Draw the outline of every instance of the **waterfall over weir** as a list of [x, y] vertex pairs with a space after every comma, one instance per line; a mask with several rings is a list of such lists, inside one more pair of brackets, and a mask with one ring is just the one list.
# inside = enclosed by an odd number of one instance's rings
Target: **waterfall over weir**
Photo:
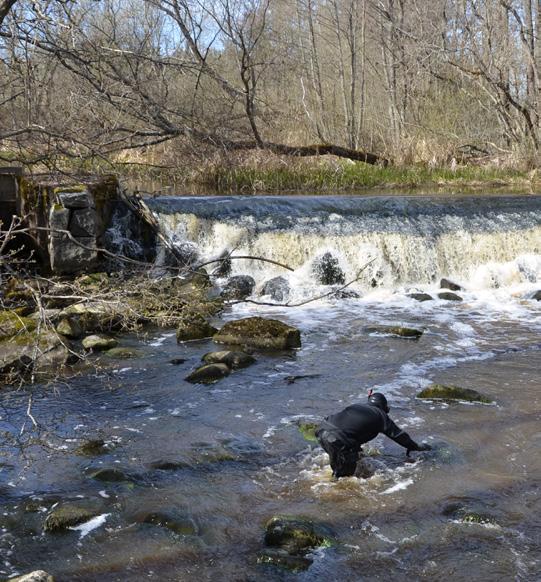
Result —
[[473, 288], [486, 288], [538, 283], [541, 278], [541, 197], [525, 196], [407, 196], [401, 197], [319, 196], [167, 197], [145, 199], [147, 204], [157, 218], [164, 232], [178, 245], [191, 245], [201, 260], [217, 259], [223, 251], [233, 251], [235, 255], [259, 256], [286, 264], [295, 269], [293, 273], [261, 261], [243, 260], [233, 261], [233, 274], [250, 274], [259, 284], [276, 275], [287, 276], [295, 286], [309, 287], [311, 283], [311, 263], [325, 252], [331, 252], [339, 261], [348, 281], [353, 279], [365, 264], [372, 261], [361, 277], [358, 287], [365, 290], [374, 287], [392, 289], [405, 286], [430, 285], [443, 276], [453, 277]]

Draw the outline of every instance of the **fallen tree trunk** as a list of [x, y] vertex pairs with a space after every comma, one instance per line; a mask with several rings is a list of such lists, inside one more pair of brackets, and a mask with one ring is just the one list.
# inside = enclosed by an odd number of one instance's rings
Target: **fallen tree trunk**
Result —
[[[260, 149], [267, 150], [280, 155], [287, 155], [297, 157], [308, 157], [322, 155], [331, 155], [356, 161], [361, 161], [365, 163], [373, 165], [380, 164], [385, 167], [389, 165], [389, 160], [375, 154], [347, 148], [330, 144], [317, 144], [305, 146], [293, 146], [268, 142], [263, 142], [259, 144], [255, 141], [241, 141], [239, 142], [222, 140], [220, 145], [229, 150], [241, 150]], [[214, 146], [221, 141], [210, 138], [201, 136], [204, 141], [212, 142]]]

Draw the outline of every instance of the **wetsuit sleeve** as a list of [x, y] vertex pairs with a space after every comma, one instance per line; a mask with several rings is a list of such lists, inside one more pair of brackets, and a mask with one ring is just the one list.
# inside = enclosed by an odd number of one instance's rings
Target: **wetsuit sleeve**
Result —
[[419, 450], [418, 444], [414, 441], [411, 438], [406, 432], [401, 429], [386, 415], [384, 426], [383, 433], [394, 441], [408, 450], [412, 450], [415, 451]]

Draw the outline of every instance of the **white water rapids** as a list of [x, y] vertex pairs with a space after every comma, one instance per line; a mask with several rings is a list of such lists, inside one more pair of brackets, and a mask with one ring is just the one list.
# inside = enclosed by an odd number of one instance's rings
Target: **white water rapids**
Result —
[[247, 274], [253, 276], [260, 289], [266, 280], [279, 275], [288, 278], [294, 292], [301, 296], [311, 293], [315, 284], [311, 267], [314, 260], [328, 252], [337, 258], [347, 281], [355, 279], [360, 269], [370, 262], [354, 288], [364, 293], [372, 289], [391, 290], [407, 287], [432, 285], [444, 276], [454, 279], [470, 290], [508, 288], [511, 293], [526, 294], [535, 288], [541, 278], [541, 200], [537, 197], [437, 197], [366, 198], [349, 196], [339, 197], [179, 197], [152, 199], [147, 201], [165, 234], [178, 246], [193, 249], [200, 260], [213, 260], [225, 252], [266, 258], [290, 266], [294, 272], [261, 261], [243, 260], [233, 261], [233, 274]]

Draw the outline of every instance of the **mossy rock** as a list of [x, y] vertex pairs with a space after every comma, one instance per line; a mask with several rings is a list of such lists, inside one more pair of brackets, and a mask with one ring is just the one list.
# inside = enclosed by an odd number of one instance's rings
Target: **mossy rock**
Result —
[[105, 443], [102, 439], [92, 439], [83, 443], [76, 448], [75, 453], [82, 456], [97, 456], [105, 454], [110, 452]]
[[106, 304], [98, 301], [95, 301], [83, 304], [75, 304], [68, 307], [61, 312], [60, 317], [71, 317], [75, 318], [86, 333], [108, 331], [122, 327], [123, 322], [126, 320], [128, 308], [117, 305]]
[[285, 550], [291, 555], [301, 555], [317, 547], [328, 547], [331, 543], [331, 539], [321, 526], [315, 524], [309, 520], [301, 517], [281, 515], [273, 517], [268, 521], [265, 527], [265, 544], [270, 547], [276, 547]]
[[102, 335], [95, 334], [97, 335], [90, 335], [83, 339], [82, 343], [83, 347], [87, 350], [98, 351], [102, 351], [109, 350], [116, 347], [118, 343], [116, 339], [106, 336]]
[[76, 502], [68, 502], [60, 504], [52, 508], [45, 521], [44, 530], [50, 532], [64, 531], [69, 528], [85, 522], [95, 517], [101, 513], [101, 508], [94, 503], [86, 501]]
[[186, 377], [185, 380], [191, 383], [196, 383], [207, 384], [214, 383], [230, 374], [230, 368], [224, 364], [208, 364], [198, 368]]
[[256, 362], [256, 359], [251, 355], [241, 351], [215, 351], [204, 354], [201, 360], [208, 364], [224, 364], [229, 368], [234, 370], [248, 367], [249, 366]]
[[261, 565], [267, 565], [276, 567], [294, 573], [298, 573], [307, 570], [312, 565], [313, 561], [310, 556], [298, 555], [291, 555], [285, 550], [277, 548], [267, 548], [260, 553], [257, 558], [257, 563]]
[[14, 311], [10, 310], [0, 311], [0, 342], [20, 333], [35, 331], [37, 324], [33, 319], [18, 314]]
[[174, 512], [169, 512], [160, 511], [142, 514], [136, 519], [141, 523], [150, 524], [168, 529], [169, 530], [178, 535], [185, 536], [194, 536], [198, 534], [198, 527], [192, 518], [186, 516], [178, 515]]
[[56, 326], [56, 331], [60, 334], [73, 339], [79, 338], [83, 333], [83, 331], [77, 320], [72, 318], [62, 318]]
[[485, 403], [492, 403], [493, 401], [475, 390], [463, 388], [455, 386], [449, 386], [437, 384], [433, 384], [417, 394], [417, 397], [421, 399], [439, 400], [450, 401], [463, 401]]
[[278, 320], [259, 317], [251, 317], [226, 323], [214, 337], [214, 341], [225, 344], [242, 345], [262, 349], [268, 349], [281, 350], [301, 347], [300, 331], [296, 328], [288, 325]]
[[299, 421], [297, 425], [299, 431], [305, 440], [312, 442], [317, 442], [317, 438], [315, 433], [319, 426], [319, 424], [314, 422]]
[[78, 360], [68, 340], [60, 337], [57, 333], [44, 331], [39, 334], [35, 330], [31, 332], [22, 332], [0, 343], [0, 374], [6, 382], [16, 381], [30, 373], [46, 374], [53, 370], [57, 373], [61, 367]]
[[144, 356], [142, 352], [134, 348], [124, 347], [114, 347], [104, 352], [104, 356], [114, 359], [130, 359]]
[[191, 313], [186, 315], [186, 317], [178, 326], [176, 336], [179, 343], [187, 341], [207, 339], [212, 337], [217, 331], [200, 313]]
[[363, 330], [367, 333], [376, 333], [395, 336], [411, 339], [418, 339], [423, 335], [423, 331], [413, 328], [401, 326], [383, 325], [375, 325], [373, 326], [366, 326]]

